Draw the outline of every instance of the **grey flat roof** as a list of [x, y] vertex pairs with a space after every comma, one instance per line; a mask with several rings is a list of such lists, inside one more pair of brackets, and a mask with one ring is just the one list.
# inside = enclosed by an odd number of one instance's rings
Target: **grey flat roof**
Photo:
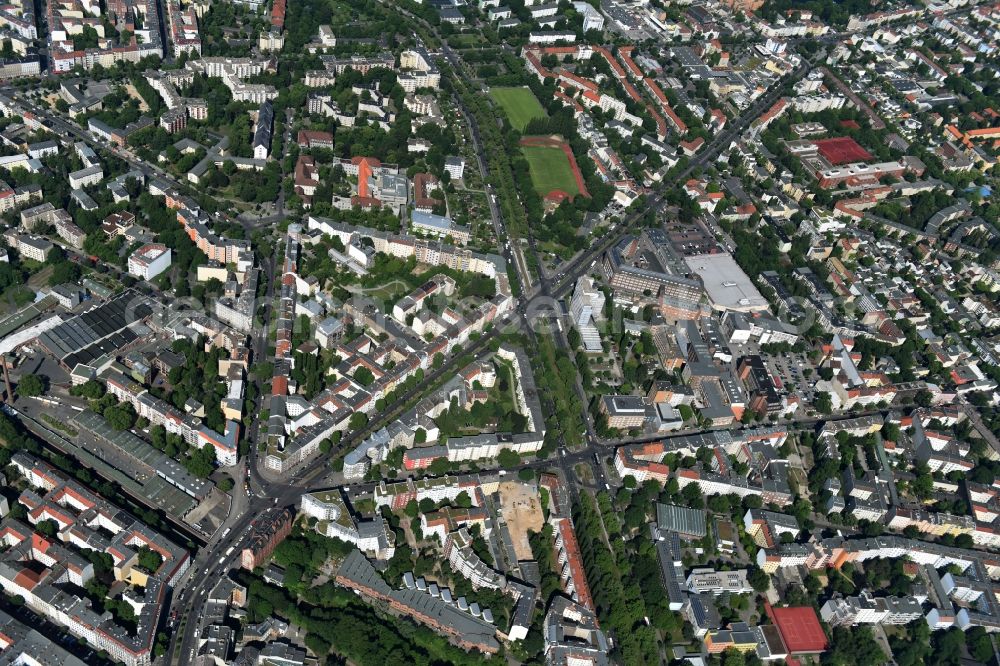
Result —
[[39, 341], [58, 359], [73, 368], [78, 363], [87, 363], [116, 349], [120, 349], [136, 339], [136, 333], [127, 327], [152, 313], [152, 307], [145, 301], [136, 299], [138, 293], [127, 291], [113, 299], [88, 311], [67, 320], [39, 336]]
[[731, 255], [724, 253], [708, 255], [698, 255], [683, 258], [691, 272], [701, 278], [705, 289], [712, 303], [719, 308], [737, 310], [766, 310], [769, 302], [763, 297]]
[[656, 503], [656, 517], [658, 529], [676, 532], [687, 535], [702, 537], [707, 534], [706, 514], [704, 510], [699, 510], [665, 504]]

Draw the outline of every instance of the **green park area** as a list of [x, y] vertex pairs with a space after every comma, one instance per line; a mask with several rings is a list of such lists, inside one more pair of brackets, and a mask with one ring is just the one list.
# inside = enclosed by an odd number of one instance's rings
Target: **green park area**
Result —
[[575, 179], [570, 162], [563, 150], [554, 147], [542, 146], [521, 146], [522, 152], [529, 165], [530, 176], [535, 189], [543, 198], [554, 190], [560, 190], [574, 196], [580, 193]]
[[523, 87], [492, 87], [490, 93], [493, 98], [502, 108], [514, 128], [520, 132], [524, 131], [530, 121], [536, 119], [543, 119], [547, 117], [546, 112], [530, 89]]

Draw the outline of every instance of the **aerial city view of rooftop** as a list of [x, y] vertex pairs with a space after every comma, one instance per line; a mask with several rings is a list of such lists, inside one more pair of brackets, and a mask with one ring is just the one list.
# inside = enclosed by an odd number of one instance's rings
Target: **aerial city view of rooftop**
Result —
[[1000, 198], [1000, 44], [1000, 2], [962, 0], [10, 0], [0, 17], [0, 666], [500, 666], [1000, 666]]

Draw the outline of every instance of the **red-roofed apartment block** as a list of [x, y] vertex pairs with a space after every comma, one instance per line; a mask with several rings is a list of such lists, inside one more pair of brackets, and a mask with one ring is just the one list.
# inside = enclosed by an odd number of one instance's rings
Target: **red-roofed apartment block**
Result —
[[996, 138], [1000, 137], [1000, 127], [993, 127], [991, 128], [973, 129], [966, 131], [966, 136], [971, 139], [977, 139]]
[[333, 136], [330, 132], [309, 130], [299, 130], [297, 137], [297, 142], [300, 147], [307, 149], [315, 147], [323, 148], [332, 150], [334, 146]]
[[644, 74], [632, 58], [631, 54], [634, 50], [635, 46], [624, 46], [619, 48], [618, 52], [627, 69], [632, 76], [640, 80], [644, 78]]
[[601, 46], [595, 46], [594, 50], [605, 58], [605, 59], [611, 67], [616, 77], [620, 79], [625, 78], [626, 74], [625, 70], [609, 50]]
[[380, 164], [378, 159], [366, 157], [360, 157], [353, 160], [358, 166], [358, 189], [357, 196], [363, 199], [368, 199], [370, 196], [368, 181], [373, 175], [375, 170]]
[[644, 83], [657, 100], [660, 105], [663, 112], [678, 133], [682, 135], [686, 134], [688, 130], [687, 126], [671, 107], [665, 94], [656, 82], [651, 78], [645, 78]]
[[703, 137], [697, 137], [691, 141], [681, 141], [679, 144], [686, 156], [692, 156], [704, 145], [705, 141]]
[[751, 123], [751, 127], [755, 133], [763, 132], [772, 122], [783, 114], [790, 106], [787, 98], [781, 98], [767, 111]]
[[577, 75], [562, 68], [558, 68], [557, 72], [559, 80], [571, 86], [586, 91], [588, 90], [596, 92], [595, 93], [599, 91], [599, 86], [593, 81]]
[[665, 454], [665, 449], [662, 442], [653, 442], [648, 444], [620, 447], [616, 452], [614, 460], [615, 467], [620, 476], [632, 475], [640, 484], [648, 480], [655, 480], [662, 484], [666, 484], [669, 479], [670, 468], [660, 462]]
[[564, 567], [560, 575], [564, 590], [576, 601], [591, 610], [596, 610], [593, 601], [586, 578], [586, 574], [582, 560], [582, 556], [571, 520], [567, 518], [561, 518], [556, 521], [557, 530], [555, 537], [555, 544], [559, 563]]
[[554, 97], [564, 104], [573, 108], [575, 113], [582, 113], [584, 110], [583, 106], [560, 90], [554, 91]]

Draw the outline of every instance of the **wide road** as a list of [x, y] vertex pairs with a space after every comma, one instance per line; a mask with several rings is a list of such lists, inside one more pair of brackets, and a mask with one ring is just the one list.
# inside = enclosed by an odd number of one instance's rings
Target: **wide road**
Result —
[[[54, 131], [73, 136], [93, 147], [109, 151], [149, 178], [155, 177], [169, 183], [176, 188], [183, 191], [190, 187], [188, 183], [182, 183], [156, 165], [140, 159], [132, 153], [108, 141], [94, 137], [91, 133], [48, 109], [22, 97], [18, 97], [16, 101], [21, 106], [29, 110], [44, 121]], [[8, 87], [0, 87], [0, 91], [10, 93], [14, 89]]]

